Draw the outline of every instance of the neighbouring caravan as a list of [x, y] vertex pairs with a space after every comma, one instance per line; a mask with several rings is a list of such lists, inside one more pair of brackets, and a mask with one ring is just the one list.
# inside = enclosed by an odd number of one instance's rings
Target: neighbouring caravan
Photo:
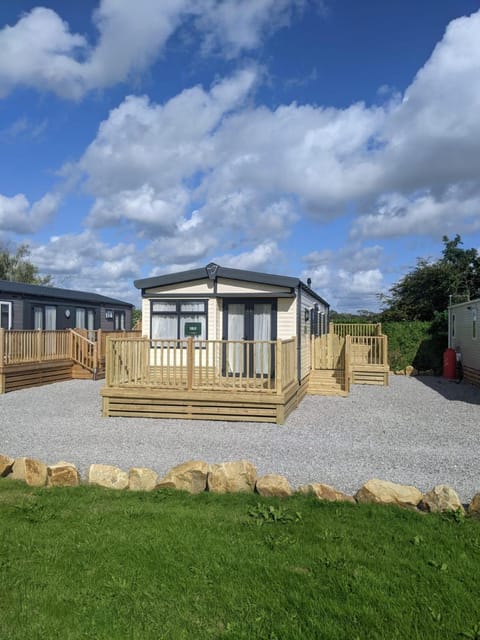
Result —
[[452, 305], [449, 308], [449, 346], [457, 351], [462, 364], [464, 379], [473, 384], [480, 386], [480, 339], [479, 332], [480, 298], [470, 301]]

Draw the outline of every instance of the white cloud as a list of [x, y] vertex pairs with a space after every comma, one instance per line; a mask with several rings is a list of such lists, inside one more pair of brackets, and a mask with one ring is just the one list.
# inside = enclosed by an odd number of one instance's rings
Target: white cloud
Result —
[[43, 274], [49, 274], [53, 276], [55, 284], [73, 289], [91, 291], [137, 303], [131, 282], [140, 275], [140, 266], [138, 262], [137, 249], [133, 243], [129, 244], [122, 243], [112, 246], [105, 243], [93, 231], [86, 231], [79, 234], [69, 234], [51, 237], [48, 243], [32, 247], [30, 258]]
[[446, 234], [480, 230], [480, 193], [469, 197], [467, 188], [463, 184], [455, 187], [451, 187], [444, 195], [437, 197], [429, 191], [408, 197], [398, 193], [384, 195], [380, 198], [375, 212], [361, 216], [354, 222], [351, 232], [351, 237], [386, 238], [419, 234], [440, 236]]
[[230, 0], [226, 3], [222, 0], [205, 0], [201, 3], [192, 3], [192, 10], [197, 13], [196, 24], [203, 36], [203, 51], [219, 50], [228, 57], [236, 57], [241, 51], [256, 49], [260, 44], [265, 32], [270, 33], [289, 24], [296, 9], [300, 10], [306, 2], [301, 0]]
[[133, 3], [114, 0], [102, 0], [92, 17], [98, 32], [98, 41], [94, 46], [82, 35], [70, 32], [69, 26], [55, 11], [42, 7], [37, 7], [21, 17], [15, 25], [4, 27], [0, 32], [0, 96], [6, 96], [17, 84], [41, 90], [51, 91], [64, 98], [79, 99], [92, 89], [105, 88], [129, 79], [134, 74], [144, 71], [157, 58], [169, 39], [182, 24], [187, 28], [196, 27], [196, 34], [203, 43], [204, 53], [214, 48], [230, 58], [259, 46], [265, 33], [269, 33], [289, 23], [293, 8], [303, 4], [302, 0], [233, 0], [227, 3], [215, 0], [137, 0]]
[[48, 193], [39, 200], [31, 204], [24, 194], [18, 194], [12, 197], [8, 197], [0, 194], [0, 230], [12, 232], [19, 234], [25, 234], [32, 233], [38, 230], [53, 219], [60, 205], [62, 198], [59, 193]]
[[347, 245], [335, 251], [327, 250], [312, 252], [303, 258], [308, 267], [302, 272], [301, 278], [305, 281], [311, 277], [312, 287], [328, 300], [334, 310], [348, 312], [356, 312], [361, 309], [373, 311], [378, 310], [378, 294], [384, 292], [386, 285], [383, 270], [383, 248], [378, 245], [364, 247], [353, 245]]
[[260, 271], [272, 271], [273, 267], [278, 273], [278, 265], [282, 258], [282, 253], [276, 242], [267, 241], [258, 245], [250, 251], [246, 251], [235, 255], [226, 255], [214, 258], [214, 261], [222, 266], [241, 269]]

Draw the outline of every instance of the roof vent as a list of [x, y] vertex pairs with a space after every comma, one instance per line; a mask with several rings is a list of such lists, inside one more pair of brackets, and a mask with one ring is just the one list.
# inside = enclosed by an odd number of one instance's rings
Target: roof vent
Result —
[[209, 279], [214, 280], [216, 279], [218, 270], [220, 266], [212, 262], [206, 266], [206, 269]]
[[311, 284], [311, 278], [309, 278], [311, 277], [307, 278], [307, 284], [310, 288]]

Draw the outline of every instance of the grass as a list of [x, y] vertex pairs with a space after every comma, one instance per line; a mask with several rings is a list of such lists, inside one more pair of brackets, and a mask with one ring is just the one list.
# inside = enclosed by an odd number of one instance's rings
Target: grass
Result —
[[117, 492], [88, 487], [69, 489], [33, 489], [8, 479], [0, 481], [0, 636], [5, 638], [92, 639], [211, 639], [216, 638], [281, 640], [292, 639], [417, 639], [480, 638], [480, 611], [477, 604], [480, 584], [480, 522], [456, 516], [424, 515], [391, 507], [326, 503], [300, 495], [287, 500], [262, 499], [254, 495], [189, 495], [168, 490], [151, 493]]

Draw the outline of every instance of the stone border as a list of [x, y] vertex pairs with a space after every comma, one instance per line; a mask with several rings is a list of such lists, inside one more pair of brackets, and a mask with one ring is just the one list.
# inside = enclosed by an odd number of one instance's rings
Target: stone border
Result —
[[[189, 461], [171, 468], [163, 478], [159, 478], [156, 472], [149, 468], [133, 467], [127, 472], [113, 465], [91, 464], [85, 483], [117, 490], [148, 491], [167, 488], [182, 490], [194, 494], [208, 491], [214, 493], [256, 492], [264, 497], [287, 497], [293, 495], [294, 491], [287, 479], [279, 474], [269, 474], [259, 477], [253, 464], [245, 460], [212, 464], [202, 461]], [[413, 486], [403, 485], [377, 479], [370, 479], [352, 497], [326, 484], [312, 483], [297, 487], [297, 493], [316, 496], [320, 500], [356, 503], [393, 504], [401, 507], [424, 512], [453, 512], [465, 514], [465, 509], [455, 491], [447, 485], [438, 485], [425, 494]], [[16, 459], [0, 454], [0, 477], [23, 481], [32, 487], [77, 486], [81, 484], [80, 475], [74, 464], [62, 461], [50, 466], [35, 458], [21, 457]], [[480, 491], [474, 495], [466, 510], [468, 514], [480, 515]]]

